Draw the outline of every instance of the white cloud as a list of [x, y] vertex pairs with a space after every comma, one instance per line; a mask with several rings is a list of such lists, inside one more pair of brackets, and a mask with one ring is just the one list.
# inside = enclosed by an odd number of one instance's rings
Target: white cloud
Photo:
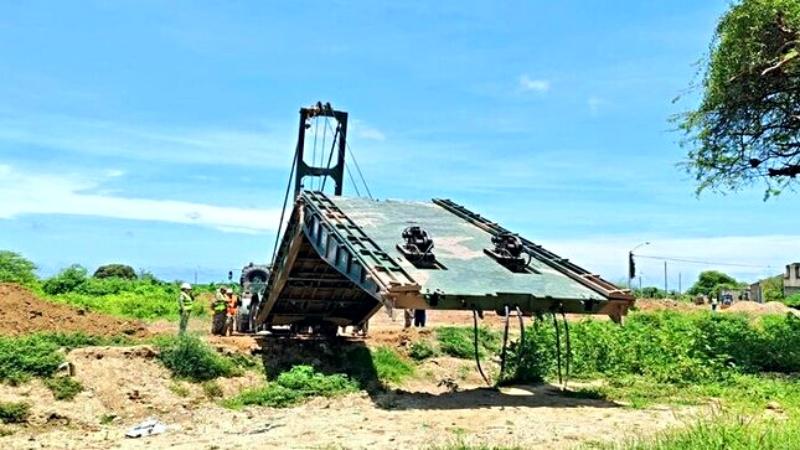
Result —
[[356, 137], [367, 140], [380, 141], [385, 141], [386, 137], [383, 132], [382, 132], [376, 128], [372, 127], [357, 119], [353, 120], [350, 126], [352, 132]]
[[588, 98], [587, 103], [589, 110], [592, 115], [596, 115], [599, 114], [601, 107], [608, 103], [603, 99], [596, 96], [592, 96]]
[[33, 174], [21, 172], [8, 165], [0, 165], [0, 219], [7, 219], [27, 214], [63, 214], [188, 224], [208, 227], [228, 232], [258, 233], [275, 229], [279, 219], [280, 211], [276, 209], [260, 209], [227, 207], [182, 201], [129, 198], [103, 194], [87, 194], [87, 190], [98, 188], [102, 184], [96, 180], [72, 175]]
[[295, 133], [291, 132], [293, 125], [282, 133], [268, 132], [261, 129], [187, 128], [134, 125], [84, 118], [76, 118], [54, 115], [35, 115], [29, 116], [7, 115], [0, 117], [0, 142], [40, 146], [92, 155], [118, 157], [150, 161], [184, 163], [244, 165], [251, 167], [285, 168], [290, 164], [295, 144]]
[[[626, 276], [628, 251], [640, 242], [651, 241], [651, 245], [639, 248], [637, 254], [708, 262], [712, 264], [701, 264], [673, 261], [668, 261], [668, 274], [670, 289], [677, 288], [678, 273], [682, 274], [683, 290], [687, 289], [701, 270], [719, 270], [730, 274], [743, 281], [754, 281], [765, 277], [782, 273], [786, 264], [800, 260], [800, 235], [758, 235], [752, 236], [684, 237], [631, 236], [619, 237], [595, 236], [571, 240], [540, 240], [545, 247], [594, 272], [602, 274], [614, 282]], [[663, 286], [663, 261], [641, 258], [636, 261], [645, 285]], [[740, 267], [736, 265], [744, 265], [750, 267]]]
[[551, 86], [549, 80], [535, 79], [530, 78], [527, 74], [523, 74], [519, 79], [519, 85], [521, 90], [525, 92], [531, 91], [543, 93], [549, 91]]

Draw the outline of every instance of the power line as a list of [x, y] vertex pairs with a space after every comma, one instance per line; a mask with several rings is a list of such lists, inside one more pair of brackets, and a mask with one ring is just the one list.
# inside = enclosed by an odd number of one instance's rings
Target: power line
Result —
[[771, 266], [752, 265], [748, 264], [734, 263], [720, 262], [700, 260], [684, 258], [670, 257], [650, 255], [645, 255], [635, 254], [634, 256], [638, 258], [651, 259], [656, 260], [687, 263], [693, 264], [724, 266], [765, 269], [772, 269]]

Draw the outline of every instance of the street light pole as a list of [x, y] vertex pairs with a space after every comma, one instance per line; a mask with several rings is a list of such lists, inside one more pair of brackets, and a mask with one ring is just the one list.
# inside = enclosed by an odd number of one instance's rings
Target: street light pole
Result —
[[628, 290], [631, 290], [631, 284], [632, 280], [635, 276], [634, 269], [634, 259], [633, 261], [634, 254], [633, 252], [639, 248], [645, 246], [650, 245], [650, 241], [646, 241], [637, 245], [631, 249], [628, 253]]

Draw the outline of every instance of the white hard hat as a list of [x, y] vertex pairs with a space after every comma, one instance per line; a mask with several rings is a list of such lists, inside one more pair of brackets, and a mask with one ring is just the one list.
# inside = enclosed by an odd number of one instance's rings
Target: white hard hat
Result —
[[191, 290], [192, 288], [191, 284], [185, 282], [181, 284], [180, 289], [183, 290]]

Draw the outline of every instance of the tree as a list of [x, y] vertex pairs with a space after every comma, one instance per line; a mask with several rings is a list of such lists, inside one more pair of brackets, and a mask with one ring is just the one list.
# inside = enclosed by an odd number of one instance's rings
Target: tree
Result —
[[718, 271], [703, 271], [699, 274], [698, 279], [694, 284], [687, 292], [689, 295], [705, 295], [709, 296], [716, 295], [720, 289], [729, 289], [738, 288], [739, 284], [733, 277]]
[[47, 294], [56, 295], [75, 291], [88, 282], [87, 270], [80, 265], [74, 264], [63, 270], [57, 275], [44, 281], [42, 288]]
[[15, 283], [23, 285], [30, 285], [36, 282], [37, 278], [35, 274], [36, 267], [33, 263], [17, 253], [9, 251], [0, 251], [0, 282], [4, 282]]
[[98, 267], [93, 276], [95, 278], [110, 278], [114, 277], [132, 280], [137, 278], [136, 273], [132, 267], [124, 264], [109, 264]]
[[762, 281], [762, 297], [765, 302], [776, 301], [784, 301], [783, 284], [783, 275], [779, 275], [777, 276], [768, 278]]
[[686, 134], [685, 144], [690, 147], [686, 168], [698, 181], [697, 193], [707, 189], [718, 191], [732, 191], [757, 182], [766, 183], [766, 198], [796, 184], [800, 169], [800, 55], [800, 2], [796, 0], [739, 0], [719, 21], [702, 77], [702, 101], [696, 109], [678, 117], [679, 126]]

